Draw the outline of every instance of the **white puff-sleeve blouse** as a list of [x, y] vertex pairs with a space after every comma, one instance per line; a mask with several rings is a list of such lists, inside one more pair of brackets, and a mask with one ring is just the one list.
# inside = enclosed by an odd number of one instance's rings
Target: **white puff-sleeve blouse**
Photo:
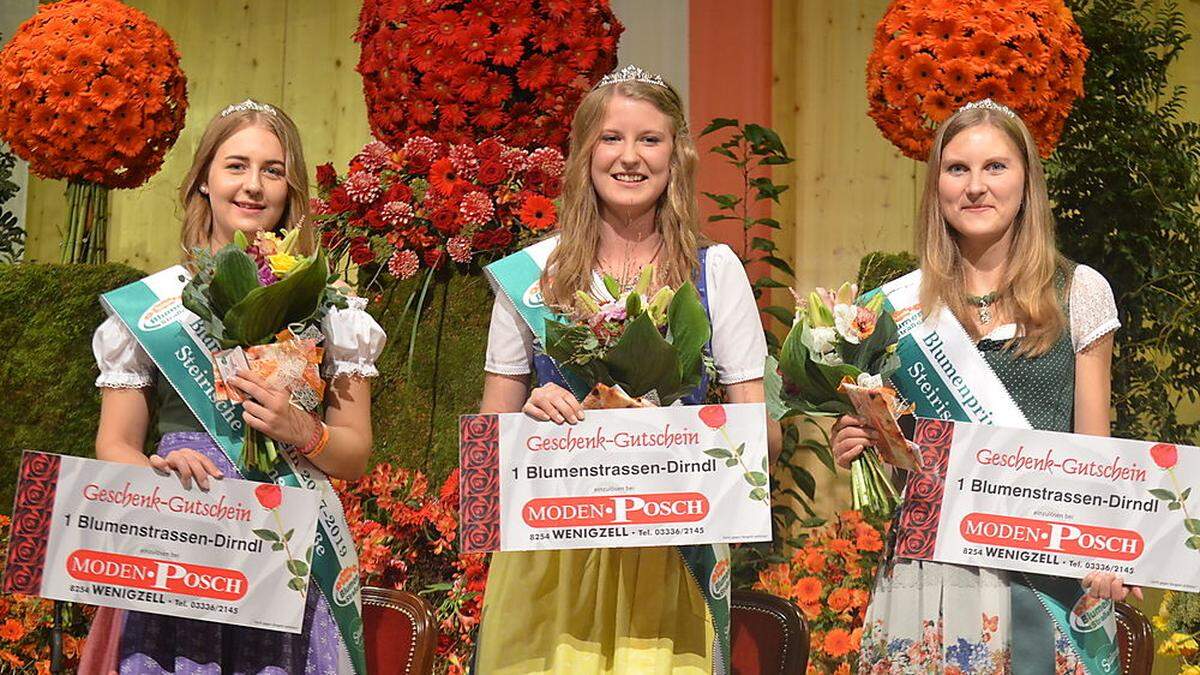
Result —
[[[322, 322], [322, 331], [325, 335], [323, 373], [329, 379], [345, 375], [365, 377], [376, 377], [378, 373], [375, 363], [386, 342], [386, 335], [374, 318], [365, 310], [366, 298], [349, 297], [346, 309], [332, 308]], [[143, 388], [154, 386], [157, 367], [123, 322], [111, 314], [95, 331], [92, 343], [93, 353], [100, 371], [94, 386], [105, 388]]]
[[[1070, 332], [1073, 350], [1078, 354], [1103, 337], [1121, 327], [1112, 289], [1107, 280], [1096, 270], [1081, 263], [1075, 267], [1070, 287], [1068, 302]], [[998, 326], [985, 337], [992, 340], [1008, 340], [1018, 333], [1017, 325], [1012, 323]]]
[[[732, 384], [762, 378], [767, 351], [764, 333], [750, 283], [740, 260], [727, 245], [719, 244], [709, 247], [705, 262], [706, 286], [710, 318], [713, 326], [712, 353], [720, 384]], [[498, 293], [493, 306], [484, 370], [490, 373], [505, 375], [523, 375], [531, 372], [534, 349], [534, 336], [509, 299], [502, 293]], [[593, 290], [598, 296], [611, 299], [598, 278]]]

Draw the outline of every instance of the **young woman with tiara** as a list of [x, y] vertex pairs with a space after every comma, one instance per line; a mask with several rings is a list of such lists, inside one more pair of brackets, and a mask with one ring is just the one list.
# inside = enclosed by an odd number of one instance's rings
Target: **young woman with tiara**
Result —
[[[138, 612], [100, 609], [86, 644], [80, 672], [140, 675], [234, 673], [241, 674], [364, 673], [358, 601], [334, 607], [327, 591], [334, 580], [321, 577], [326, 566], [316, 560], [307, 596], [302, 633], [295, 634]], [[208, 123], [179, 192], [184, 211], [182, 242], [185, 252], [198, 248], [215, 251], [232, 242], [238, 230], [252, 240], [257, 232], [300, 228], [300, 253], [312, 253], [315, 238], [305, 218], [308, 212], [307, 170], [297, 129], [291, 119], [276, 107], [248, 100], [225, 109]], [[201, 409], [194, 415], [189, 405], [212, 405], [211, 399], [190, 396], [186, 384], [173, 381], [155, 366], [154, 347], [140, 343], [123, 313], [115, 310], [94, 334], [93, 349], [101, 372], [96, 383], [103, 395], [95, 449], [99, 459], [153, 467], [163, 473], [174, 472], [186, 488], [210, 489], [213, 480], [243, 477], [233, 460], [241, 448], [226, 447], [200, 420], [215, 417]], [[324, 375], [330, 382], [320, 417], [291, 406], [288, 395], [252, 373], [242, 373], [230, 382], [247, 396], [242, 419], [247, 425], [299, 451], [301, 466], [328, 488], [325, 476], [354, 480], [364, 472], [372, 443], [369, 378], [377, 375], [374, 363], [386, 339], [381, 328], [364, 310], [365, 302], [351, 297], [347, 309], [332, 309], [323, 321]], [[142, 453], [153, 410], [157, 411], [158, 452], [148, 458]], [[342, 532], [348, 531], [335, 495], [322, 500], [323, 519], [341, 519]], [[353, 566], [353, 548], [334, 568]]]
[[[991, 416], [986, 420], [965, 412], [963, 421], [1108, 436], [1113, 333], [1119, 326], [1112, 290], [1097, 270], [1065, 260], [1056, 247], [1053, 216], [1035, 143], [1021, 118], [1004, 106], [985, 99], [963, 107], [943, 123], [934, 137], [916, 230], [920, 270], [881, 287], [891, 309], [918, 308], [925, 320], [911, 330], [917, 341], [940, 337], [943, 355]], [[1112, 574], [1091, 573], [1080, 583], [1072, 579], [896, 558], [893, 539], [878, 573], [862, 636], [859, 673], [1118, 673], [1112, 599], [1122, 600], [1129, 590]], [[843, 467], [877, 439], [861, 420], [849, 415], [834, 423], [834, 455]], [[902, 363], [892, 381], [917, 408], [917, 416], [939, 418], [914, 378], [902, 348]], [[943, 400], [953, 400], [943, 365], [921, 369], [922, 384], [945, 390]], [[1083, 608], [1094, 621], [1096, 630], [1079, 632], [1067, 616]]]
[[[503, 260], [488, 268], [497, 291], [489, 334], [481, 412], [489, 413], [523, 412], [539, 420], [573, 424], [584, 417], [579, 398], [541, 347], [545, 319], [554, 309], [570, 306], [577, 289], [607, 296], [599, 276], [606, 273], [627, 289], [633, 286], [644, 266], [654, 264], [654, 285], [677, 287], [687, 280], [695, 281], [713, 326], [711, 354], [728, 402], [763, 402], [764, 337], [750, 285], [739, 259], [727, 246], [711, 244], [700, 234], [694, 183], [697, 155], [678, 93], [660, 77], [631, 66], [607, 76], [583, 99], [573, 118], [560, 216], [561, 232], [514, 255], [535, 262], [522, 274], [507, 274]], [[478, 673], [644, 674], [729, 672], [728, 590], [709, 588], [709, 572], [729, 555], [727, 545], [496, 553], [492, 558], [475, 661]], [[708, 386], [703, 382], [683, 403], [702, 404]], [[780, 441], [778, 424], [770, 424], [772, 459]]]

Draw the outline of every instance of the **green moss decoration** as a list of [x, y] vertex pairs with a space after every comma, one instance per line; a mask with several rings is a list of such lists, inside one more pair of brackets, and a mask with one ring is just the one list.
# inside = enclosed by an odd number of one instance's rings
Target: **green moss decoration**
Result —
[[484, 276], [456, 274], [436, 277], [428, 289], [413, 348], [411, 374], [407, 372], [412, 329], [412, 309], [404, 310], [414, 290], [419, 296], [423, 275], [390, 287], [371, 301], [368, 308], [388, 334], [388, 342], [377, 363], [381, 376], [372, 382], [374, 442], [372, 463], [384, 461], [403, 467], [426, 471], [432, 484], [439, 484], [458, 463], [458, 415], [478, 412], [482, 391], [484, 358], [493, 296]]
[[919, 261], [912, 253], [905, 251], [894, 253], [881, 252], [877, 251], [868, 254], [861, 259], [857, 278], [857, 282], [860, 292], [870, 291], [886, 283], [912, 271], [919, 267]]
[[0, 381], [6, 390], [4, 413], [0, 420], [0, 512], [10, 513], [21, 451], [27, 449], [79, 456], [93, 457], [99, 406], [99, 394], [93, 383], [98, 374], [91, 348], [92, 333], [106, 316], [98, 300], [99, 294], [142, 278], [145, 273], [121, 264], [77, 265], [10, 264], [0, 266]]

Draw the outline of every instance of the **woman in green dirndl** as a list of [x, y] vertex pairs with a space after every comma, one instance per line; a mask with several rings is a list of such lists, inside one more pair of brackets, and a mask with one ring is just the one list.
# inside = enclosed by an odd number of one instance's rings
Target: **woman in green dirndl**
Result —
[[[1112, 290], [1099, 271], [1067, 261], [1057, 250], [1052, 212], [1035, 143], [1023, 121], [1009, 108], [985, 99], [965, 106], [943, 123], [934, 138], [916, 230], [920, 269], [881, 288], [894, 308], [918, 307], [924, 319], [920, 329], [962, 344], [952, 365], [974, 392], [1001, 411], [993, 425], [1108, 436], [1113, 333], [1119, 326]], [[862, 636], [859, 673], [1074, 673], [1094, 675], [1118, 672], [1112, 600], [1122, 600], [1129, 591], [1118, 576], [1094, 572], [1080, 582], [1055, 577], [897, 558], [891, 546], [875, 582]], [[875, 440], [875, 433], [851, 415], [835, 422], [833, 453], [843, 467]], [[1062, 614], [1084, 605], [1105, 616], [1091, 636], [1082, 635], [1063, 623]], [[904, 362], [892, 381], [921, 410], [920, 391]]]

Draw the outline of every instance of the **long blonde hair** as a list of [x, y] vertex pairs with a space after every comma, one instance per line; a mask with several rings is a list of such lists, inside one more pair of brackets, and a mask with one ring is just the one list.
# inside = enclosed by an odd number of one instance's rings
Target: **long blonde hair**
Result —
[[699, 263], [698, 249], [709, 242], [699, 231], [695, 178], [698, 156], [678, 93], [671, 87], [632, 80], [597, 87], [584, 97], [575, 113], [570, 134], [570, 147], [565, 168], [558, 243], [548, 260], [540, 282], [547, 305], [560, 307], [572, 305], [575, 290], [591, 290], [593, 272], [597, 263], [601, 226], [597, 197], [590, 170], [592, 152], [601, 134], [608, 103], [616, 95], [648, 102], [670, 119], [673, 142], [668, 183], [656, 206], [655, 227], [663, 241], [656, 268], [656, 283], [677, 287], [691, 278]]
[[272, 113], [253, 109], [237, 110], [214, 116], [208, 124], [196, 150], [191, 167], [179, 187], [179, 196], [184, 212], [181, 240], [185, 259], [189, 256], [192, 249], [208, 247], [213, 231], [212, 211], [208, 196], [199, 190], [207, 179], [211, 164], [219, 147], [229, 138], [239, 131], [252, 126], [258, 126], [272, 132], [278, 139], [283, 149], [288, 196], [280, 222], [272, 229], [302, 227], [298, 242], [300, 252], [308, 256], [315, 248], [315, 239], [309, 217], [309, 199], [308, 170], [304, 157], [298, 130], [294, 122], [279, 108], [271, 105]]
[[[916, 228], [916, 250], [919, 254], [922, 273], [920, 300], [926, 316], [944, 307], [961, 319], [969, 316], [973, 308], [968, 304], [961, 253], [957, 241], [959, 236], [947, 222], [939, 205], [939, 179], [944, 148], [962, 131], [986, 123], [1004, 133], [1018, 150], [1025, 172], [1022, 202], [1012, 225], [1011, 243], [995, 305], [1001, 313], [1019, 325], [1024, 331], [1022, 339], [1008, 342], [1020, 356], [1036, 356], [1046, 353], [1062, 335], [1066, 322], [1056, 284], [1056, 275], [1067, 270], [1069, 264], [1057, 250], [1054, 220], [1036, 144], [1025, 125], [1017, 116], [986, 108], [959, 110], [943, 123], [934, 138]], [[963, 324], [976, 340], [980, 339], [973, 322], [963, 320]]]

